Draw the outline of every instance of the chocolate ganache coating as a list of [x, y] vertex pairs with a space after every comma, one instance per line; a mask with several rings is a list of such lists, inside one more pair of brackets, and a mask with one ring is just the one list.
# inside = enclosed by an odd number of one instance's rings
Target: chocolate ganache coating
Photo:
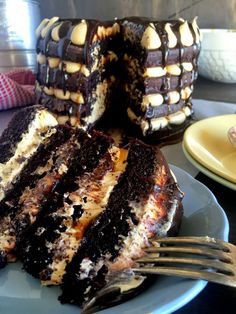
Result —
[[57, 18], [53, 18], [39, 27], [37, 45], [38, 61], [37, 84], [36, 89], [37, 101], [58, 114], [62, 113], [74, 116], [86, 128], [92, 128], [102, 116], [104, 121], [113, 123], [119, 117], [119, 121], [128, 120], [129, 128], [136, 124], [144, 137], [155, 134], [159, 141], [163, 133], [171, 135], [182, 127], [182, 132], [190, 120], [193, 113], [191, 99], [194, 83], [197, 77], [197, 66], [200, 49], [201, 36], [195, 18], [191, 23], [184, 20], [157, 21], [152, 19], [139, 17], [130, 17], [112, 21], [103, 21], [76, 19], [65, 20]]

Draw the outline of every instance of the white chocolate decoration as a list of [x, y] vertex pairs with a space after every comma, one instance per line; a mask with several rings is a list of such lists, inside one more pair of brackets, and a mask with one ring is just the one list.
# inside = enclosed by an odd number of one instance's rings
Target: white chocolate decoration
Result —
[[191, 88], [188, 86], [186, 87], [185, 88], [181, 90], [181, 99], [184, 99], [185, 100], [189, 98], [192, 92]]
[[142, 119], [140, 123], [141, 128], [144, 136], [145, 134], [146, 136], [146, 134], [149, 129], [149, 123], [145, 120]]
[[66, 72], [71, 74], [77, 72], [81, 69], [81, 65], [82, 64], [73, 62], [67, 61], [62, 62], [64, 63], [64, 67]]
[[60, 125], [64, 125], [69, 119], [69, 116], [65, 115], [59, 115], [57, 118], [57, 120]]
[[37, 55], [37, 61], [40, 65], [45, 64], [46, 64], [46, 56], [44, 54], [40, 53], [38, 54]]
[[71, 34], [71, 40], [73, 44], [78, 45], [84, 45], [85, 43], [87, 31], [87, 24], [85, 20], [82, 20], [79, 24], [74, 27]]
[[182, 109], [186, 116], [187, 117], [191, 115], [191, 110], [189, 106], [186, 106], [182, 108]]
[[59, 30], [62, 24], [61, 22], [60, 24], [53, 28], [51, 34], [52, 39], [57, 42], [60, 40], [59, 34]]
[[35, 32], [36, 33], [36, 37], [39, 38], [40, 35], [42, 30], [46, 25], [49, 21], [49, 20], [50, 19], [46, 18], [44, 19], [43, 19], [37, 28]]
[[154, 94], [144, 95], [143, 98], [142, 103], [141, 105], [143, 110], [146, 110], [147, 106], [152, 105], [154, 107], [161, 106], [159, 105], [163, 104], [164, 99], [163, 98], [162, 94], [158, 93]]
[[194, 41], [192, 34], [187, 21], [186, 21], [179, 27], [180, 37], [181, 43], [185, 46], [189, 47], [189, 46], [193, 45]]
[[98, 40], [104, 39], [109, 36], [114, 35], [120, 32], [120, 25], [117, 23], [116, 23], [111, 26], [107, 27], [102, 26], [98, 26], [97, 30], [97, 34], [95, 34], [92, 41], [94, 42]]
[[172, 65], [167, 65], [166, 68], [167, 73], [175, 76], [179, 76], [181, 74], [181, 70], [179, 66], [180, 65], [174, 64]]
[[81, 68], [81, 70], [80, 70], [82, 74], [84, 74], [87, 78], [90, 74], [90, 72], [88, 68], [84, 65], [82, 65]]
[[64, 93], [65, 92], [61, 89], [54, 89], [54, 94], [56, 98], [63, 100], [69, 100], [70, 98], [70, 93], [71, 92], [67, 91]]
[[166, 69], [162, 67], [150, 67], [146, 68], [146, 70], [143, 75], [145, 77], [161, 77], [165, 75], [166, 75]]
[[184, 112], [183, 111], [179, 111], [177, 112], [176, 112], [172, 114], [169, 115], [168, 118], [170, 124], [174, 124], [177, 125], [181, 124], [186, 120], [186, 116]]
[[193, 66], [191, 62], [183, 62], [182, 65], [185, 71], [189, 72], [193, 70]]
[[44, 88], [43, 86], [43, 90], [46, 94], [51, 96], [54, 95], [54, 89], [51, 87], [49, 87], [49, 88], [45, 86]]
[[80, 104], [84, 104], [84, 99], [82, 94], [81, 93], [71, 92], [70, 95], [71, 100], [76, 103]]
[[195, 17], [192, 22], [192, 26], [195, 34], [195, 39], [196, 43], [200, 43], [201, 39], [202, 41], [202, 36], [200, 35], [202, 35], [197, 24], [197, 18], [199, 17]]
[[180, 94], [176, 91], [172, 91], [168, 93], [167, 93], [169, 101], [169, 104], [174, 104], [179, 102], [180, 98]]
[[231, 143], [235, 148], [236, 146], [236, 126], [232, 126], [228, 131], [228, 137]]
[[159, 118], [155, 118], [151, 119], [150, 123], [151, 127], [152, 130], [155, 131], [159, 130], [160, 129], [164, 128], [168, 125], [168, 121], [165, 117], [161, 117]]
[[59, 19], [59, 17], [54, 17], [50, 19], [47, 24], [41, 31], [41, 37], [44, 38], [45, 38], [46, 35], [49, 30], [53, 24], [57, 22]]
[[171, 24], [170, 23], [166, 23], [165, 28], [166, 33], [167, 31], [168, 41], [168, 47], [170, 48], [174, 48], [177, 44], [177, 38], [171, 28]]
[[158, 49], [161, 45], [161, 41], [159, 36], [157, 32], [153, 23], [150, 23], [143, 34], [141, 41], [141, 44], [144, 48], [149, 49]]
[[55, 68], [59, 66], [60, 62], [60, 58], [50, 57], [48, 57], [48, 63], [50, 68]]

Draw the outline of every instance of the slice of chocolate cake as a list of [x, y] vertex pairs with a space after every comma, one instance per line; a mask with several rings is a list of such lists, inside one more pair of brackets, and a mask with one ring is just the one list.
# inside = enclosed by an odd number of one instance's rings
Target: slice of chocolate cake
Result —
[[3, 133], [0, 138], [0, 147], [1, 151], [0, 160], [0, 202], [14, 187], [14, 185], [17, 181], [22, 171], [27, 165], [30, 159], [37, 151], [42, 143], [51, 137], [56, 131], [58, 123], [54, 116], [42, 107], [36, 106], [24, 109], [18, 112], [11, 121], [7, 129]]
[[[70, 127], [62, 126], [55, 126], [50, 137], [43, 137], [37, 148], [34, 152], [30, 148], [37, 143], [33, 141], [26, 144], [21, 151], [23, 161], [30, 149], [32, 153], [22, 168], [21, 164], [14, 163], [14, 172], [18, 174], [7, 190], [0, 190], [5, 192], [4, 196], [0, 202], [0, 248], [2, 259], [2, 267], [6, 262], [11, 260], [16, 249], [16, 245], [20, 240], [22, 233], [36, 221], [39, 212], [43, 203], [47, 197], [55, 187], [60, 179], [64, 176], [72, 162], [80, 147], [79, 141], [83, 141], [85, 136], [84, 132], [80, 130], [74, 130]], [[42, 124], [45, 128], [35, 130], [35, 134], [34, 138], [40, 138], [42, 132], [47, 135], [52, 129], [50, 125], [46, 126], [46, 122], [51, 115], [47, 116], [47, 111], [44, 109], [33, 108], [41, 114]], [[16, 118], [21, 117], [21, 113], [26, 111], [24, 110], [14, 118], [8, 127], [7, 132], [11, 138], [15, 131], [12, 125]], [[29, 136], [33, 137], [34, 134], [31, 128], [29, 128]], [[15, 153], [14, 157], [19, 155]]]
[[[2, 266], [17, 257], [22, 261], [24, 269], [35, 277], [39, 278], [44, 285], [62, 285], [61, 302], [81, 304], [92, 299], [99, 290], [116, 282], [121, 278], [124, 283], [123, 272], [129, 270], [134, 264], [136, 259], [144, 255], [144, 248], [149, 246], [149, 239], [155, 236], [165, 236], [177, 232], [180, 225], [182, 214], [182, 193], [158, 147], [147, 145], [137, 140], [132, 140], [124, 147], [117, 147], [111, 138], [100, 132], [94, 131], [87, 133], [79, 128], [49, 123], [46, 127], [47, 121], [56, 121], [54, 117], [45, 110], [37, 107], [32, 109], [37, 120], [40, 116], [42, 128], [26, 128], [31, 138], [21, 154], [27, 156], [27, 162], [15, 164], [16, 169], [9, 170], [8, 177], [13, 176], [12, 172], [17, 174], [8, 189], [0, 189], [4, 194], [0, 202], [0, 254]], [[15, 131], [12, 127], [15, 117], [2, 137], [14, 138]], [[16, 142], [12, 141], [13, 152], [11, 156], [19, 158]], [[135, 280], [135, 290], [145, 279]], [[22, 143], [23, 135], [18, 137], [18, 143]], [[36, 141], [37, 146], [31, 149]], [[22, 134], [28, 133], [23, 129]]]
[[177, 227], [180, 221], [182, 214], [182, 208], [181, 204], [182, 194], [179, 190], [161, 153], [156, 147], [148, 146], [138, 141], [133, 141], [130, 145], [127, 154], [127, 165], [124, 172], [121, 175], [117, 185], [113, 188], [105, 209], [87, 231], [76, 254], [66, 268], [66, 273], [63, 279], [61, 302], [66, 302], [80, 304], [90, 299], [94, 294], [97, 291], [107, 284], [108, 279], [111, 275], [123, 270], [131, 267], [136, 259], [140, 257], [144, 254], [143, 248], [149, 245], [149, 239], [156, 235], [160, 236], [164, 236], [170, 233], [172, 228]]
[[[64, 236], [68, 236], [68, 241], [65, 241], [65, 247], [61, 252], [63, 259], [67, 254], [66, 242], [70, 241], [69, 233], [72, 232], [71, 239], [73, 241], [73, 234], [76, 230], [76, 226], [73, 225], [74, 221], [81, 216], [81, 212], [79, 202], [83, 203], [88, 201], [88, 196], [89, 190], [98, 193], [98, 186], [93, 186], [89, 179], [89, 174], [96, 177], [97, 175], [97, 180], [101, 179], [111, 167], [108, 156], [105, 156], [111, 144], [111, 139], [99, 133], [93, 131], [92, 137], [84, 135], [85, 139], [81, 144], [80, 148], [66, 174], [57, 184], [53, 191], [44, 204], [41, 204], [41, 208], [42, 215], [40, 220], [26, 233], [21, 241], [21, 246], [19, 250], [19, 254], [24, 264], [25, 269], [35, 276], [39, 276], [39, 273], [53, 261], [52, 247], [54, 241], [60, 237], [60, 230], [65, 231], [68, 226], [68, 231]], [[76, 180], [77, 177], [85, 180], [86, 186], [83, 187], [89, 189], [83, 199], [76, 198], [76, 192], [78, 188], [79, 179]], [[78, 231], [75, 235], [75, 240], [79, 237], [79, 233], [84, 234], [78, 225]], [[94, 195], [94, 203], [99, 197], [102, 198], [102, 195]], [[94, 171], [100, 163], [100, 159], [103, 161], [98, 169], [97, 174]], [[86, 218], [83, 225], [86, 229]], [[67, 243], [69, 252], [70, 247], [70, 243]], [[92, 203], [93, 195], [90, 196]], [[42, 250], [45, 254], [40, 254]], [[47, 189], [47, 184], [44, 185]], [[87, 221], [90, 215], [88, 214]], [[83, 227], [81, 222], [81, 228]], [[57, 243], [61, 245], [63, 243]]]
[[[86, 158], [86, 150], [85, 152], [86, 164], [83, 165], [84, 172], [74, 173], [73, 190], [69, 186], [66, 190], [63, 182], [63, 190], [60, 197], [61, 201], [55, 209], [50, 214], [43, 217], [30, 232], [30, 236], [26, 235], [24, 247], [21, 252], [24, 268], [35, 276], [40, 278], [43, 284], [49, 285], [62, 283], [62, 278], [65, 273], [66, 266], [71, 260], [78, 249], [86, 231], [95, 220], [99, 214], [105, 210], [109, 197], [120, 176], [124, 172], [126, 165], [126, 150], [121, 150], [112, 146], [100, 159], [95, 167], [90, 167], [88, 158]], [[54, 221], [53, 228], [47, 228], [51, 221]], [[45, 253], [38, 255], [37, 251]]]

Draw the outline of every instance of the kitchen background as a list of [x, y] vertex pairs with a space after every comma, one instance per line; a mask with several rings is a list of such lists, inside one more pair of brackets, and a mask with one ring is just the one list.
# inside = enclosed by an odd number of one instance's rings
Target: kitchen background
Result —
[[[211, 28], [236, 29], [236, 0], [0, 0], [0, 72], [6, 72], [14, 68], [25, 67], [35, 70], [35, 31], [42, 18], [49, 17], [58, 16], [66, 18], [83, 18], [108, 19], [118, 18], [137, 15], [151, 17], [158, 19], [168, 19], [182, 17], [189, 20], [197, 16], [200, 28]], [[210, 80], [198, 80], [197, 84], [201, 84], [201, 88], [196, 89], [197, 93], [196, 96], [200, 98], [207, 97], [210, 99], [221, 99], [227, 101], [236, 101], [236, 95], [234, 87], [214, 82], [214, 86]], [[221, 50], [230, 51], [235, 55], [236, 49], [235, 41], [225, 39], [224, 43], [217, 41], [217, 49]], [[236, 73], [236, 66], [235, 57], [233, 56], [228, 67]], [[233, 45], [233, 49], [229, 48]]]
[[51, 17], [56, 15], [66, 17], [76, 17], [108, 19], [116, 17], [120, 17], [136, 15], [146, 16], [161, 19], [181, 17], [189, 19], [199, 15], [199, 25], [203, 28], [213, 27], [220, 28], [235, 28], [236, 20], [236, 0], [40, 0], [39, 3], [42, 17]]

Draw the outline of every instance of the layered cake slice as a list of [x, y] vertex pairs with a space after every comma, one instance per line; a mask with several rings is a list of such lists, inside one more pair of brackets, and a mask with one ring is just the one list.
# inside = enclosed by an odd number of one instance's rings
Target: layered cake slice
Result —
[[66, 265], [70, 262], [77, 251], [84, 236], [87, 230], [94, 222], [101, 212], [105, 210], [110, 194], [116, 185], [121, 175], [125, 171], [126, 163], [126, 151], [118, 149], [112, 145], [102, 157], [96, 154], [97, 164], [92, 167], [89, 164], [90, 162], [86, 155], [86, 150], [84, 153], [85, 162], [83, 166], [84, 171], [73, 174], [74, 181], [73, 188], [65, 182], [58, 187], [57, 190], [63, 188], [60, 192], [59, 200], [53, 211], [46, 215], [31, 229], [30, 234], [26, 234], [25, 239], [22, 244], [21, 253], [23, 263], [26, 270], [35, 276], [41, 278], [43, 285], [53, 285], [61, 284], [63, 276], [65, 273]]
[[[27, 110], [32, 113], [31, 118], [18, 140], [12, 141], [11, 154], [19, 159], [16, 148], [27, 131], [34, 138], [40, 138], [35, 148], [31, 150], [34, 140], [28, 141], [22, 157], [28, 156], [27, 160], [22, 166], [20, 162], [7, 175], [15, 179], [7, 189], [0, 188], [2, 193], [0, 219], [0, 238], [1, 266], [17, 257], [22, 261], [24, 269], [35, 277], [39, 278], [44, 285], [62, 285], [61, 302], [81, 305], [92, 299], [99, 290], [123, 277], [123, 272], [132, 267], [136, 259], [144, 255], [144, 248], [149, 246], [149, 239], [155, 236], [164, 236], [177, 233], [180, 226], [183, 211], [181, 202], [183, 195], [158, 147], [147, 145], [137, 140], [132, 140], [123, 147], [117, 147], [111, 138], [98, 131], [85, 132], [79, 128], [57, 124], [55, 118], [44, 109], [36, 107]], [[14, 126], [15, 117], [2, 137], [13, 139], [15, 133]], [[43, 128], [36, 128], [34, 133], [30, 128], [31, 122], [38, 119], [39, 114]], [[142, 280], [135, 283], [137, 288]], [[23, 121], [21, 112], [18, 117]], [[28, 111], [23, 111], [25, 117]], [[12, 172], [17, 173], [14, 178]]]
[[[0, 239], [1, 265], [4, 266], [6, 262], [12, 259], [16, 249], [16, 243], [20, 241], [21, 235], [31, 225], [36, 221], [39, 212], [42, 204], [57, 184], [59, 180], [63, 177], [80, 147], [79, 140], [83, 140], [84, 136], [84, 132], [67, 127], [59, 126], [53, 116], [44, 109], [36, 107], [23, 110], [15, 116], [1, 138], [2, 144], [7, 133], [9, 141], [12, 145], [11, 150], [12, 155], [6, 163], [2, 165], [2, 179], [10, 178], [9, 184], [1, 187], [1, 192], [3, 196], [0, 202]], [[17, 139], [16, 128], [14, 122], [20, 123], [18, 119], [22, 119], [23, 124], [26, 129], [16, 144]], [[21, 118], [23, 113], [27, 119], [30, 113], [30, 121], [25, 121]], [[8, 153], [5, 149], [2, 156]], [[15, 135], [15, 142], [12, 140]], [[39, 117], [41, 125], [38, 123]], [[56, 125], [52, 127], [52, 122]], [[25, 126], [28, 122], [28, 128]], [[15, 168], [10, 169], [10, 166]]]
[[156, 235], [160, 236], [164, 236], [173, 232], [173, 228], [177, 230], [182, 216], [182, 206], [181, 204], [182, 194], [179, 190], [161, 153], [157, 148], [146, 145], [139, 141], [135, 141], [130, 144], [127, 153], [127, 165], [118, 182], [113, 189], [107, 202], [106, 208], [101, 213], [96, 220], [86, 232], [78, 250], [71, 261], [66, 268], [66, 274], [64, 275], [62, 288], [63, 293], [60, 299], [63, 302], [81, 304], [85, 301], [87, 301], [99, 290], [106, 285], [109, 279], [119, 272], [131, 267], [136, 259], [144, 255], [143, 248], [149, 245], [149, 239]]
[[19, 111], [14, 117], [3, 133], [0, 138], [0, 147], [1, 151], [0, 160], [0, 201], [2, 201], [7, 193], [8, 193], [14, 188], [14, 184], [18, 181], [22, 171], [29, 164], [30, 158], [32, 158], [37, 151], [41, 149], [41, 144], [51, 138], [56, 132], [58, 123], [54, 116], [45, 109], [35, 106]]

